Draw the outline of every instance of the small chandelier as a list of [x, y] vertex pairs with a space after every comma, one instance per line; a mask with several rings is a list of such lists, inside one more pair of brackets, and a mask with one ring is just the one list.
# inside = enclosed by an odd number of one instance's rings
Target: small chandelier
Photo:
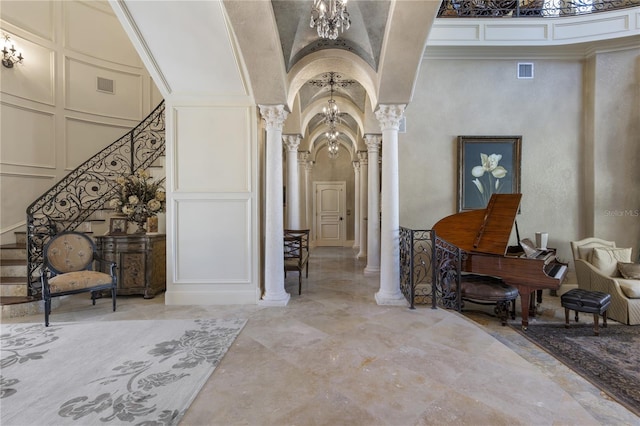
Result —
[[316, 27], [318, 35], [321, 38], [333, 40], [337, 39], [339, 32], [343, 32], [349, 28], [351, 23], [348, 11], [346, 6], [347, 0], [314, 0], [311, 12], [310, 28]]
[[3, 48], [1, 51], [3, 55], [2, 60], [2, 65], [8, 68], [12, 68], [15, 63], [22, 63], [23, 59], [22, 52], [19, 52], [15, 47], [9, 36], [5, 34], [1, 37], [3, 37]]
[[336, 125], [340, 120], [340, 112], [338, 107], [336, 103], [331, 94], [330, 100], [328, 102], [328, 106], [323, 107], [323, 114], [324, 116], [323, 121], [331, 127]]
[[335, 130], [332, 126], [329, 131], [325, 133], [328, 141], [327, 147], [328, 151], [328, 155], [330, 159], [334, 159], [338, 157], [339, 153], [339, 146], [337, 141], [338, 135], [339, 137], [339, 132]]

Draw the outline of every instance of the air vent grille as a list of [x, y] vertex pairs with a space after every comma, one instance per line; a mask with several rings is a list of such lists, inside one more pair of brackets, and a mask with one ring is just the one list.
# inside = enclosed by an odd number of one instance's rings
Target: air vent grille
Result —
[[100, 77], [97, 77], [97, 91], [105, 93], [113, 94], [114, 92], [114, 80], [109, 79]]
[[517, 78], [520, 79], [533, 79], [534, 77], [534, 64], [532, 63], [518, 63], [517, 74]]

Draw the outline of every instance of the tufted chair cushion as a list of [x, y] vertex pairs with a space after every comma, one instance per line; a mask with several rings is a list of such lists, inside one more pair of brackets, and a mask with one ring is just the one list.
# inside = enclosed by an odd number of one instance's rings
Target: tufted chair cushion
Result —
[[101, 285], [107, 285], [112, 282], [112, 278], [109, 274], [95, 271], [75, 271], [52, 277], [48, 281], [51, 292], [56, 293], [89, 288]]
[[93, 247], [90, 240], [78, 234], [65, 234], [53, 240], [48, 246], [47, 255], [48, 262], [51, 267], [59, 273], [64, 273], [85, 270], [93, 260]]

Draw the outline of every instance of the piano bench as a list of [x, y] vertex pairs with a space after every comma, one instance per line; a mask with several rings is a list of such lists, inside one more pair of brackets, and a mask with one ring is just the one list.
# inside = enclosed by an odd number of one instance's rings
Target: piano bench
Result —
[[582, 289], [573, 289], [561, 295], [561, 304], [565, 309], [565, 328], [569, 328], [569, 310], [575, 310], [575, 321], [578, 322], [579, 318], [579, 312], [588, 313], [592, 313], [594, 317], [594, 335], [599, 336], [599, 316], [602, 315], [603, 319], [603, 327], [607, 327], [607, 311], [611, 303], [611, 295], [603, 292], [593, 291], [589, 291]]
[[519, 294], [517, 288], [505, 284], [501, 279], [490, 276], [471, 274], [465, 274], [461, 276], [461, 297], [463, 301], [467, 301], [478, 304], [489, 305], [495, 305], [495, 314], [500, 319], [503, 326], [507, 324], [507, 318], [510, 314], [511, 318], [515, 320], [515, 301]]

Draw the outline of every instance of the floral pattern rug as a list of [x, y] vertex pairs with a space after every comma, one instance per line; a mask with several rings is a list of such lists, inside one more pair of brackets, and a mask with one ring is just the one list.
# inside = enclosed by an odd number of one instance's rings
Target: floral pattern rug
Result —
[[1, 324], [0, 335], [0, 423], [4, 426], [21, 425], [101, 425], [176, 425], [247, 322], [243, 319], [199, 319], [195, 320], [128, 321], [105, 321], [97, 323], [59, 323], [46, 327], [42, 324]]
[[640, 326], [615, 325], [609, 324], [608, 328], [603, 328], [601, 323], [599, 336], [595, 336], [592, 324], [577, 324], [572, 321], [569, 329], [564, 328], [564, 323], [530, 325], [527, 331], [521, 331], [519, 326], [513, 328], [542, 348], [635, 414], [640, 416]]

